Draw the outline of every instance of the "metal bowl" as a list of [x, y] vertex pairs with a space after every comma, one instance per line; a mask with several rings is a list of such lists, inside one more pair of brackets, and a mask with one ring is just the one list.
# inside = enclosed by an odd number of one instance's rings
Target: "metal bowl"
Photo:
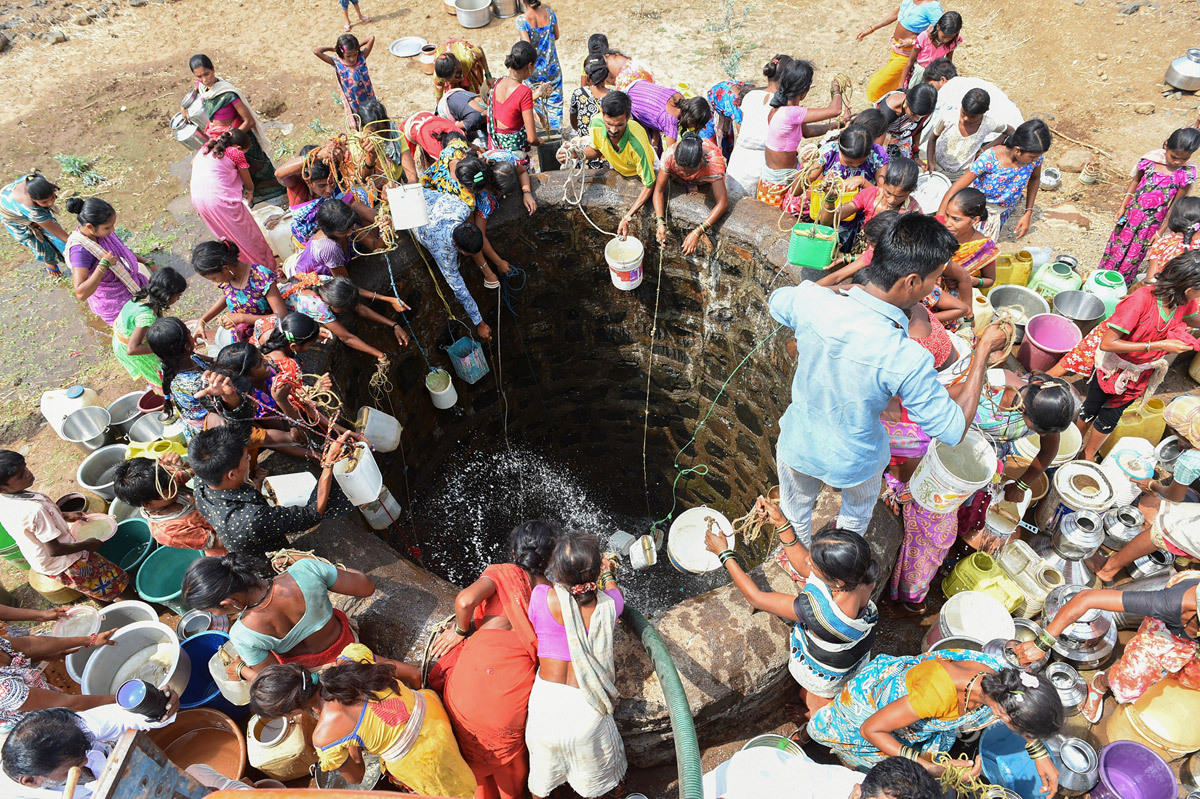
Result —
[[144, 393], [140, 391], [126, 394], [113, 401], [108, 407], [111, 425], [115, 428], [119, 429], [122, 435], [127, 435], [131, 427], [143, 413], [137, 406]]
[[1079, 290], [1067, 290], [1058, 293], [1052, 300], [1054, 313], [1073, 321], [1079, 328], [1085, 337], [1104, 317], [1106, 310], [1104, 303], [1101, 299], [1093, 294]]
[[965, 636], [948, 636], [940, 639], [925, 647], [926, 652], [949, 650], [962, 650], [982, 652], [984, 648], [983, 644], [976, 640]]
[[157, 414], [147, 414], [138, 419], [132, 424], [127, 432], [128, 439], [132, 442], [145, 443], [156, 441], [162, 437], [165, 429]]
[[99, 406], [87, 406], [75, 410], [66, 416], [62, 424], [62, 438], [78, 447], [86, 453], [91, 453], [111, 443], [116, 437], [110, 423], [110, 416], [107, 409]]
[[[1026, 321], [1036, 315], [1050, 312], [1049, 303], [1035, 292], [1023, 286], [1011, 285], [1006, 284], [995, 287], [988, 293], [988, 299], [992, 306], [997, 312], [1006, 307], [1018, 307], [1024, 315]], [[1015, 343], [1019, 343], [1024, 340], [1025, 328], [1025, 323], [1017, 323], [1016, 328]]]
[[83, 460], [76, 472], [76, 481], [84, 489], [111, 501], [115, 499], [114, 482], [113, 476], [117, 465], [125, 459], [129, 447], [122, 444], [112, 444], [96, 450]]
[[1073, 716], [1079, 712], [1087, 696], [1087, 688], [1086, 683], [1075, 668], [1066, 663], [1056, 662], [1046, 668], [1045, 675], [1060, 697], [1066, 716]]
[[1059, 790], [1069, 796], [1081, 795], [1092, 789], [1099, 780], [1099, 760], [1097, 752], [1092, 745], [1080, 738], [1055, 735], [1045, 740], [1046, 747], [1057, 757], [1059, 768]]

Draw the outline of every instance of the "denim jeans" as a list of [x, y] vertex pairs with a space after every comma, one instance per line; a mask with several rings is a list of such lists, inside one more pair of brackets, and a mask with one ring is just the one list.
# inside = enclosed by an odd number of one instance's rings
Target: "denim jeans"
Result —
[[[820, 480], [793, 469], [777, 457], [782, 513], [792, 524], [798, 539], [807, 547], [811, 545], [812, 531], [812, 515], [814, 506], [823, 484]], [[837, 519], [837, 527], [861, 534], [865, 532], [872, 517], [881, 486], [882, 471], [859, 484], [841, 489], [842, 504]]]

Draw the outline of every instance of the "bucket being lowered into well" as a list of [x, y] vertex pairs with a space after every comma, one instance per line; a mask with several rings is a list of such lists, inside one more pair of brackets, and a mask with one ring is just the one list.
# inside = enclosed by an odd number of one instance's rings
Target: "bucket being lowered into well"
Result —
[[490, 369], [480, 343], [471, 337], [463, 336], [450, 345], [447, 349], [453, 368], [458, 377], [469, 385], [473, 385], [489, 373]]
[[988, 483], [997, 472], [998, 461], [994, 447], [977, 431], [972, 428], [958, 445], [950, 446], [935, 440], [919, 464], [910, 482], [913, 499], [925, 509], [940, 513], [948, 513], [956, 509], [973, 494]]
[[644, 247], [638, 239], [631, 237], [623, 238], [615, 237], [606, 244], [604, 254], [613, 284], [619, 289], [628, 291], [637, 288], [643, 280], [643, 265]]
[[458, 397], [450, 374], [441, 368], [434, 368], [429, 371], [425, 378], [425, 384], [434, 406], [439, 409], [449, 409], [455, 405]]

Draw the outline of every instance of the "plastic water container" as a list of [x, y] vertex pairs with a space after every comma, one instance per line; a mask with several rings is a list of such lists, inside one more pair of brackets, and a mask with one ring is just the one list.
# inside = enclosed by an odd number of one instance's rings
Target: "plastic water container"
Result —
[[637, 288], [642, 282], [644, 276], [643, 269], [644, 246], [638, 239], [631, 237], [623, 239], [616, 237], [609, 240], [604, 249], [604, 255], [613, 285], [619, 289], [627, 291]]
[[1101, 462], [1101, 468], [1108, 477], [1113, 488], [1115, 497], [1113, 505], [1122, 506], [1134, 504], [1141, 491], [1132, 481], [1136, 479], [1146, 479], [1153, 476], [1156, 464], [1154, 445], [1144, 438], [1133, 436], [1125, 436]]
[[1008, 612], [1015, 612], [1023, 604], [1024, 596], [1016, 584], [998, 565], [991, 555], [977, 551], [959, 561], [951, 572], [943, 581], [942, 586], [943, 592], [948, 598], [964, 591], [977, 591], [991, 596], [1000, 601]]
[[67, 388], [47, 391], [42, 394], [40, 400], [40, 408], [42, 415], [58, 436], [62, 437], [62, 423], [70, 412], [83, 407], [94, 406], [105, 407], [96, 390], [79, 385], [74, 385]]
[[912, 193], [911, 197], [916, 201], [924, 214], [935, 214], [938, 210], [943, 199], [953, 185], [950, 179], [938, 172], [922, 173], [918, 179], [916, 189]]
[[187, 685], [180, 698], [180, 709], [205, 707], [220, 711], [235, 719], [248, 715], [249, 710], [247, 706], [234, 704], [225, 698], [208, 668], [204, 668], [201, 664], [208, 664], [216, 653], [229, 639], [229, 635], [224, 631], [209, 630], [188, 638], [181, 643], [181, 648], [188, 656], [193, 666]]
[[1062, 291], [1080, 289], [1083, 280], [1066, 264], [1056, 262], [1047, 265], [1035, 273], [1028, 286], [1047, 300], [1052, 300], [1055, 295]]
[[290, 257], [295, 250], [291, 229], [292, 217], [292, 212], [269, 202], [263, 202], [252, 207], [251, 212], [263, 235], [271, 249], [281, 262]]
[[787, 256], [789, 264], [806, 268], [823, 270], [828, 268], [832, 262], [838, 239], [837, 231], [832, 227], [811, 223], [798, 223], [792, 229]]
[[268, 476], [263, 482], [263, 493], [272, 504], [279, 507], [299, 507], [307, 504], [317, 484], [317, 477], [307, 472], [285, 474]]
[[464, 336], [455, 341], [447, 350], [450, 357], [452, 366], [458, 377], [469, 385], [475, 384], [491, 371], [480, 343], [472, 338]]
[[683, 512], [672, 523], [668, 533], [667, 551], [670, 564], [681, 572], [702, 573], [722, 568], [718, 556], [708, 551], [704, 545], [710, 517], [719, 531], [726, 536], [726, 548], [733, 549], [735, 540], [735, 533], [729, 519], [719, 512], [706, 506], [698, 506]]
[[386, 188], [385, 193], [391, 219], [392, 225], [395, 230], [407, 230], [422, 227], [428, 223], [428, 214], [424, 196], [424, 190], [422, 185], [418, 183], [412, 183]]
[[370, 406], [363, 406], [360, 410], [356, 423], [357, 430], [364, 435], [371, 446], [375, 451], [384, 453], [394, 451], [399, 445], [402, 432], [402, 425], [394, 416]]
[[1056, 471], [1048, 494], [1037, 506], [1035, 520], [1041, 531], [1048, 535], [1056, 530], [1060, 521], [1067, 515], [1082, 510], [1088, 510], [1101, 515], [1115, 503], [1115, 493], [1107, 474], [1097, 464], [1077, 459], [1063, 465]]
[[372, 529], [381, 530], [385, 529], [402, 518], [403, 509], [385, 485], [375, 501], [360, 506], [360, 510]]
[[142, 564], [152, 551], [158, 547], [158, 543], [153, 539], [148, 523], [143, 517], [133, 517], [117, 522], [115, 534], [99, 547], [98, 553], [121, 567], [133, 578]]
[[978, 490], [988, 484], [996, 473], [997, 456], [993, 446], [976, 430], [970, 429], [960, 444], [952, 446], [934, 440], [910, 480], [910, 488], [914, 500], [927, 510], [942, 513], [953, 511]]
[[1105, 311], [1103, 318], [1106, 319], [1112, 315], [1117, 305], [1126, 295], [1128, 290], [1121, 274], [1113, 270], [1094, 270], [1082, 285], [1082, 290], [1096, 296], [1104, 303]]
[[1082, 338], [1082, 334], [1078, 326], [1068, 318], [1054, 314], [1039, 314], [1030, 318], [1026, 326], [1026, 333], [1017, 353], [1017, 360], [1030, 371], [1045, 372], [1051, 368], [1075, 346]]
[[[198, 560], [203, 554], [198, 550], [184, 549], [162, 546], [149, 555], [138, 572], [135, 581], [135, 587], [140, 598], [147, 602], [161, 604], [181, 616], [191, 609], [182, 599], [182, 582], [184, 574], [193, 561]], [[174, 640], [174, 632], [170, 633]]]
[[24, 559], [20, 551], [19, 547], [9, 533], [0, 524], [0, 557], [23, 570], [29, 570], [29, 563]]
[[[1059, 448], [1051, 463], [1049, 468], [1055, 468], [1074, 460], [1082, 446], [1082, 438], [1081, 434], [1076, 426], [1070, 425], [1066, 430], [1059, 434]], [[1040, 449], [1040, 438], [1036, 433], [1031, 433], [1014, 442], [1014, 450], [1016, 454], [1031, 462], [1035, 459]]]
[[378, 499], [383, 488], [382, 475], [368, 446], [361, 442], [356, 444], [352, 454], [339, 460], [332, 468], [334, 478], [351, 503], [357, 506], [361, 506], [374, 502]]
[[1166, 428], [1163, 412], [1165, 408], [1165, 402], [1157, 398], [1151, 398], [1142, 403], [1135, 403], [1125, 410], [1115, 429], [1098, 451], [1103, 457], [1116, 448], [1120, 441], [1126, 437], [1141, 437], [1156, 446], [1161, 440]]
[[236, 650], [226, 635], [226, 640], [214, 651], [207, 663], [207, 671], [223, 697], [232, 704], [240, 707], [248, 705], [250, 700], [250, 682], [242, 679], [230, 678], [226, 669], [227, 665], [232, 663], [239, 657]]
[[1022, 593], [1022, 605], [1013, 611], [1022, 618], [1032, 618], [1041, 612], [1050, 591], [1064, 584], [1065, 580], [1061, 572], [1047, 564], [1025, 541], [1015, 539], [1009, 541], [995, 557], [998, 566], [1014, 583]]
[[1026, 741], [1004, 724], [993, 724], [984, 730], [979, 739], [979, 754], [981, 758], [984, 777], [989, 782], [1011, 790], [1023, 799], [1047, 799], [1047, 794], [1040, 790], [1041, 780], [1033, 761], [1025, 749]]
[[439, 409], [448, 409], [456, 404], [458, 396], [450, 374], [441, 368], [434, 368], [425, 376], [425, 384], [434, 406]]
[[[809, 208], [820, 210], [824, 203], [825, 193], [819, 189], [811, 189], [809, 195]], [[859, 190], [855, 189], [853, 190], [845, 191], [837, 196], [839, 203], [851, 201], [857, 194]], [[857, 209], [852, 206], [848, 210], [843, 212], [842, 221], [849, 221], [854, 220], [857, 216]]]
[[628, 550], [631, 566], [636, 571], [644, 570], [656, 564], [658, 559], [658, 554], [653, 535], [645, 534], [635, 540]]
[[971, 306], [972, 313], [974, 320], [973, 330], [978, 336], [990, 323], [994, 315], [994, 310], [989, 301], [985, 295], [977, 291], [973, 295]]
[[247, 753], [249, 764], [263, 773], [280, 780], [291, 780], [308, 776], [310, 767], [316, 763], [319, 757], [311, 743], [311, 733], [315, 723], [305, 713], [294, 717], [266, 719], [256, 715], [251, 717], [246, 728]]

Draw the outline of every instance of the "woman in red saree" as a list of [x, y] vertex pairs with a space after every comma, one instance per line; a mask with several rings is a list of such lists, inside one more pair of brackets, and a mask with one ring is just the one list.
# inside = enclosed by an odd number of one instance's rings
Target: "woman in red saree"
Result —
[[549, 583], [542, 573], [561, 529], [553, 522], [538, 520], [518, 524], [510, 538], [512, 563], [489, 565], [476, 582], [459, 593], [455, 602], [455, 624], [435, 641], [431, 654], [439, 659], [428, 677], [431, 686], [441, 693], [462, 754], [477, 780], [475, 799], [518, 799], [527, 793], [528, 759], [524, 736], [528, 702], [537, 667], [537, 638], [528, 616], [530, 594], [534, 585]]

